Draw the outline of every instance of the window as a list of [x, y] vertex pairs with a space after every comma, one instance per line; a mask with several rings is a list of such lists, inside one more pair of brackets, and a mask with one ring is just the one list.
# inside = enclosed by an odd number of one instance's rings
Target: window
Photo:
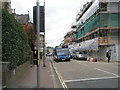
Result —
[[103, 1], [100, 6], [101, 11], [107, 11], [107, 7], [108, 3], [106, 2], [103, 3]]

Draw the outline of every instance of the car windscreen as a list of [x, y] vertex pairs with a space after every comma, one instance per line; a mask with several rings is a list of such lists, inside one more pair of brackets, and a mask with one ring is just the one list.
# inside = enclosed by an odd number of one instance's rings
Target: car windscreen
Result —
[[56, 49], [58, 57], [60, 55], [68, 55], [69, 53], [69, 52], [68, 48], [59, 48], [61, 49]]

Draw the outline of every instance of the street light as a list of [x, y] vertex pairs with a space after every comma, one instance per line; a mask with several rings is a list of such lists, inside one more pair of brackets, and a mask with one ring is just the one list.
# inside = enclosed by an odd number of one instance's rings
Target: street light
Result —
[[[47, 59], [45, 58], [45, 50], [46, 50], [45, 47], [47, 46], [45, 45], [45, 30], [44, 30], [44, 42], [43, 42], [43, 67], [46, 67], [46, 65], [45, 65], [45, 59]], [[44, 13], [45, 13], [45, 0], [44, 0]], [[44, 19], [45, 19], [45, 14], [44, 14]], [[45, 25], [45, 22], [44, 22], [44, 25]], [[45, 20], [44, 20], [45, 21]]]
[[[37, 28], [36, 26], [37, 32], [37, 41], [36, 39], [37, 43], [38, 55], [38, 61], [39, 63], [40, 57], [40, 53], [39, 55], [40, 49], [40, 20], [39, 22], [40, 18], [39, 8], [40, 10], [39, 5], [39, 0], [37, 0], [36, 5], [36, 20]], [[38, 62], [37, 68], [37, 88], [40, 88], [40, 65]]]

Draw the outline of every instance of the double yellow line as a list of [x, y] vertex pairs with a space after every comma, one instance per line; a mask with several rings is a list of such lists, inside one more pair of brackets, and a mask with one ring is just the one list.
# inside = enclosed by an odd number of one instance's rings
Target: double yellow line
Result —
[[56, 73], [59, 79], [61, 84], [64, 89], [64, 90], [68, 90], [68, 88], [63, 79], [61, 75], [56, 68], [55, 66], [54, 68]]
[[55, 71], [55, 73], [56, 73], [59, 80], [61, 84], [64, 89], [64, 90], [68, 90], [68, 88], [63, 79], [61, 75], [58, 71], [53, 62], [51, 61], [53, 60], [50, 60], [53, 67]]

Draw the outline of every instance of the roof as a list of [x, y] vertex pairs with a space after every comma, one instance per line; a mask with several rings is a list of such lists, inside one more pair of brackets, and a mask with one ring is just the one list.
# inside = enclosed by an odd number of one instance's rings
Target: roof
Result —
[[19, 14], [21, 15], [17, 14], [16, 15], [16, 20], [21, 24], [28, 24], [29, 18], [29, 14]]

